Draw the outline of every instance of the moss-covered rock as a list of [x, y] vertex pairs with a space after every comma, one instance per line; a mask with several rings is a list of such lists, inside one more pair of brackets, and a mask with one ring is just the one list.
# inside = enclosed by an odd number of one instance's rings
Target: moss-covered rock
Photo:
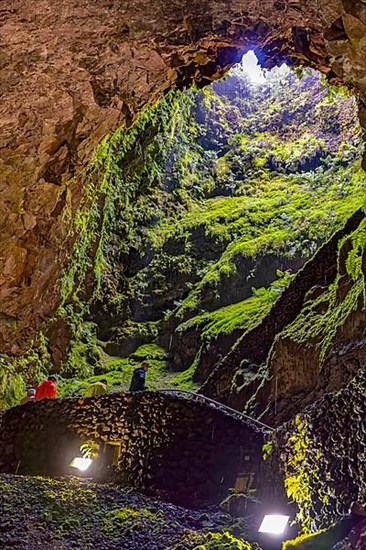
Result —
[[208, 533], [205, 537], [205, 543], [196, 546], [194, 550], [252, 550], [253, 547], [248, 543], [242, 540], [236, 538], [229, 534], [230, 533], [224, 532], [226, 533]]
[[246, 550], [252, 547], [241, 539], [231, 536], [227, 531], [231, 522], [230, 517], [217, 510], [189, 510], [152, 499], [135, 492], [126, 492], [110, 485], [95, 484], [75, 478], [62, 479], [38, 478], [2, 475], [0, 481], [0, 504], [2, 512], [0, 519], [0, 544], [2, 548], [15, 548], [23, 550], [41, 545], [45, 550], [52, 550], [59, 547], [68, 550], [78, 547], [87, 550], [102, 550], [106, 548], [127, 548], [131, 550], [139, 550], [143, 548], [154, 550], [191, 550], [195, 548], [214, 549]]

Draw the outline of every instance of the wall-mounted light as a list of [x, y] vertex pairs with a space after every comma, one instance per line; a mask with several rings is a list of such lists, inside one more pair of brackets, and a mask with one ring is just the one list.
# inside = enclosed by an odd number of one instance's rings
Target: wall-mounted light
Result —
[[285, 530], [289, 520], [289, 516], [277, 514], [271, 515], [265, 515], [260, 526], [258, 531], [261, 533], [265, 533], [269, 534], [278, 535], [282, 534]]
[[70, 462], [70, 467], [75, 468], [81, 471], [86, 471], [92, 463], [92, 459], [88, 458], [80, 457], [76, 457]]

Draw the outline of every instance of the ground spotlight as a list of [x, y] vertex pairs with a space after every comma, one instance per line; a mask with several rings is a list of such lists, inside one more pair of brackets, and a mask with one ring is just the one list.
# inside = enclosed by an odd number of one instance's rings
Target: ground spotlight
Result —
[[81, 471], [86, 471], [92, 463], [92, 459], [88, 458], [80, 457], [76, 457], [70, 462], [70, 467], [75, 468]]
[[261, 533], [265, 533], [269, 534], [278, 535], [282, 534], [285, 530], [289, 520], [289, 516], [285, 515], [277, 514], [271, 515], [265, 515], [260, 526], [258, 531]]

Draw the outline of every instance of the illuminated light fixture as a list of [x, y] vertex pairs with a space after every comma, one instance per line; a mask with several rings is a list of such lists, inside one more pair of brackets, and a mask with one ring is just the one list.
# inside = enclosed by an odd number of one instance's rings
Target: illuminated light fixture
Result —
[[92, 459], [88, 458], [79, 457], [75, 457], [70, 463], [70, 467], [75, 468], [81, 471], [86, 471], [92, 463]]
[[289, 520], [289, 516], [276, 514], [271, 515], [265, 515], [261, 524], [258, 531], [261, 533], [265, 533], [269, 534], [278, 535], [282, 534], [285, 530]]

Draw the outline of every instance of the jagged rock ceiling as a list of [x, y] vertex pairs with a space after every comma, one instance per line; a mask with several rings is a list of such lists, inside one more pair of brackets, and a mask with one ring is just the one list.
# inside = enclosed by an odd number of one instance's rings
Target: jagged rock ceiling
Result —
[[[15, 0], [0, 8], [1, 34], [0, 73], [1, 104], [0, 137], [1, 161], [0, 184], [1, 237], [0, 248], [0, 344], [3, 351], [18, 352], [32, 333], [58, 304], [60, 271], [68, 252], [66, 205], [76, 208], [82, 196], [82, 183], [76, 177], [92, 157], [93, 150], [107, 132], [121, 125], [129, 125], [145, 104], [153, 101], [170, 88], [188, 86], [194, 81], [202, 85], [220, 76], [249, 48], [260, 47], [266, 67], [285, 59], [313, 66], [328, 74], [330, 79], [346, 82], [357, 89], [364, 104], [366, 99], [366, 0], [220, 0], [134, 0], [128, 3], [121, 0]], [[360, 108], [361, 123], [366, 126], [365, 108]]]

